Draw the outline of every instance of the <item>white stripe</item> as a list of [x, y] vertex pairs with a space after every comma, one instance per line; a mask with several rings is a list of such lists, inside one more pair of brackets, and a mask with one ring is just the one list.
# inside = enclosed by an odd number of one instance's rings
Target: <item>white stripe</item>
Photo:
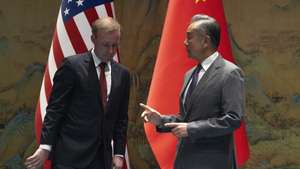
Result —
[[113, 16], [113, 18], [116, 18], [116, 16], [114, 8], [114, 3], [112, 2], [110, 3], [111, 5]]
[[64, 56], [65, 57], [73, 55], [77, 54], [76, 53], [72, 45], [69, 37], [65, 28], [62, 18], [61, 9], [58, 11], [60, 11], [58, 16], [57, 25], [57, 33], [59, 42]]
[[45, 80], [44, 82], [45, 77], [45, 75], [42, 82], [42, 83], [40, 95], [40, 109], [42, 121], [42, 123], [46, 114], [46, 108], [48, 103], [47, 102], [45, 91]]
[[125, 157], [127, 168], [127, 169], [131, 169], [130, 168], [129, 158], [127, 144], [126, 146]]
[[86, 46], [86, 47], [88, 50], [92, 48], [93, 46], [93, 42], [92, 44], [91, 37], [92, 33], [91, 32], [91, 28], [89, 23], [87, 19], [85, 14], [83, 12], [79, 14], [74, 17], [74, 20], [78, 29], [83, 40]]
[[52, 43], [49, 54], [48, 61], [48, 70], [50, 78], [51, 84], [52, 85], [53, 85], [53, 81], [54, 75], [57, 69], [57, 67], [54, 56], [53, 51], [53, 41]]
[[95, 8], [99, 18], [106, 17], [108, 16], [106, 9], [104, 5], [98, 5], [100, 6], [96, 6]]

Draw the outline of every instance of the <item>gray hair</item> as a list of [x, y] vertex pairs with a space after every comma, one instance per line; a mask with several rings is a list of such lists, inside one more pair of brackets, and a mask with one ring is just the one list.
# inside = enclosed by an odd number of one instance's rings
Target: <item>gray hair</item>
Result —
[[220, 27], [216, 20], [214, 18], [207, 15], [201, 14], [195, 14], [191, 19], [191, 23], [195, 24], [195, 29], [199, 31], [200, 32], [202, 32], [209, 36], [211, 40], [211, 43], [214, 48], [218, 48], [220, 41]]

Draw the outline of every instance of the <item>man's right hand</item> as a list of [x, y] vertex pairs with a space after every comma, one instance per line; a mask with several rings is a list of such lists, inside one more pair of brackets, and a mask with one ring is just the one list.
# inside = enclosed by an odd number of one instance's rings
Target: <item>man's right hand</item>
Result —
[[38, 148], [33, 155], [27, 158], [24, 164], [25, 164], [26, 168], [29, 169], [39, 169], [43, 166], [44, 162], [48, 159], [49, 153], [50, 152], [41, 148]]
[[159, 125], [161, 122], [161, 114], [156, 110], [149, 106], [142, 103], [138, 104], [143, 108], [144, 108], [144, 112], [141, 114], [141, 118], [143, 118], [145, 122], [149, 122], [155, 124], [155, 125]]

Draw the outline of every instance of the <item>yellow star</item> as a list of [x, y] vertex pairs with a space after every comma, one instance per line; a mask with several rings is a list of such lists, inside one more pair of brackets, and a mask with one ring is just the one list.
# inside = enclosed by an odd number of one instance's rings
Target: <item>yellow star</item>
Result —
[[199, 3], [200, 1], [205, 2], [207, 0], [195, 0], [195, 3]]

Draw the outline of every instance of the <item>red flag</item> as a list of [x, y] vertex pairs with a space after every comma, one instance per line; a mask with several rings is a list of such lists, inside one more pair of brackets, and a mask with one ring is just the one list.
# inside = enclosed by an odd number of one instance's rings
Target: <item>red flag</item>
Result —
[[[226, 60], [233, 62], [233, 59], [230, 42], [228, 36], [222, 0], [171, 0], [169, 3], [159, 50], [154, 71], [147, 104], [161, 112], [171, 115], [177, 113], [179, 110], [179, 98], [180, 92], [183, 82], [184, 75], [186, 71], [196, 64], [196, 62], [188, 58], [186, 50], [183, 43], [185, 39], [186, 31], [193, 15], [200, 13], [214, 17], [220, 25], [221, 29], [221, 41], [218, 50]], [[169, 169], [173, 168], [173, 163], [175, 158], [176, 144], [176, 138], [170, 134], [161, 134], [157, 133], [155, 127], [150, 124], [145, 124], [145, 129], [149, 143], [159, 164], [161, 169]], [[240, 129], [236, 130], [234, 134], [237, 153], [237, 160], [239, 166], [243, 165], [249, 157], [249, 149], [244, 122]]]
[[[113, 17], [115, 16], [114, 11], [113, 0], [106, 0], [88, 1], [80, 0], [76, 1], [72, 0], [62, 0], [54, 33], [52, 43], [49, 54], [48, 61], [45, 71], [40, 93], [40, 96], [37, 104], [35, 116], [35, 122], [36, 138], [38, 145], [40, 141], [40, 134], [43, 121], [46, 114], [46, 108], [48, 104], [48, 100], [51, 93], [53, 82], [53, 78], [56, 71], [62, 62], [63, 58], [80, 53], [86, 52], [94, 46], [90, 39], [92, 33], [91, 30], [91, 25], [95, 20], [99, 18], [108, 16]], [[130, 169], [129, 164], [128, 152], [126, 146], [125, 163], [123, 169]], [[47, 169], [51, 169], [51, 161], [46, 161], [44, 168]], [[115, 56], [114, 60], [119, 61], [118, 56]]]

